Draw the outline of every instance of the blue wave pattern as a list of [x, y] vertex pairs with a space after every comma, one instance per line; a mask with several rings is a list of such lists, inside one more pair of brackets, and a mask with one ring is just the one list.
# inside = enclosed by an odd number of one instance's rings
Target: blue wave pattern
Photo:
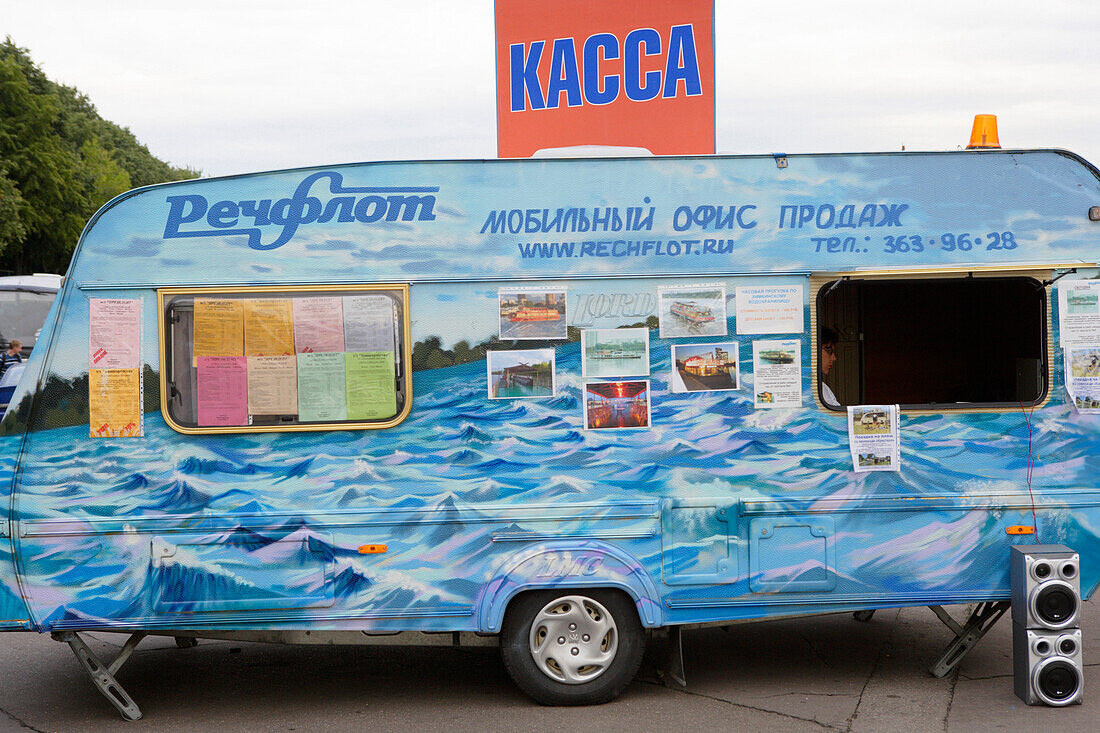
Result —
[[[487, 400], [484, 361], [415, 374], [413, 413], [399, 428], [380, 431], [182, 436], [148, 413], [144, 440], [86, 440], [86, 426], [31, 433], [16, 504], [24, 587], [38, 629], [130, 625], [205, 628], [213, 626], [455, 630], [492, 628], [486, 596], [532, 583], [624, 583], [630, 575], [656, 595], [642, 601], [653, 619], [673, 623], [841, 608], [859, 604], [899, 605], [1007, 596], [1008, 524], [1032, 524], [1026, 482], [1030, 442], [1041, 541], [1067, 543], [1089, 558], [1100, 552], [1095, 480], [1100, 464], [1096, 418], [1076, 415], [1057, 391], [1047, 405], [1034, 411], [1030, 431], [1021, 412], [903, 417], [901, 473], [852, 473], [844, 418], [815, 409], [807, 388], [803, 410], [753, 410], [750, 363], [743, 364], [744, 391], [683, 394], [669, 393], [670, 343], [652, 340], [652, 429], [597, 434], [583, 431], [579, 345], [558, 347], [558, 396], [543, 400]], [[581, 565], [589, 552], [613, 545], [624, 559], [565, 570], [518, 559], [567, 542]], [[754, 529], [786, 523], [783, 547], [771, 547]], [[669, 518], [660, 503], [668, 498], [697, 507]], [[1084, 586], [1095, 586], [1100, 568], [1084, 563]], [[733, 506], [733, 516], [716, 523], [712, 507]], [[359, 546], [384, 543], [386, 553], [360, 554]], [[822, 517], [829, 525], [823, 537], [808, 529]], [[809, 339], [803, 339], [803, 365], [809, 364]], [[20, 593], [7, 578], [0, 593]]]

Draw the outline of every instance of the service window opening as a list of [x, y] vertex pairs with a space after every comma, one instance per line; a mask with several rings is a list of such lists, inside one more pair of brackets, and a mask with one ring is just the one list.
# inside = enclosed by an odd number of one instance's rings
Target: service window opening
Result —
[[943, 279], [838, 280], [823, 285], [817, 295], [818, 395], [824, 405], [833, 409], [862, 404], [897, 404], [909, 409], [932, 408], [1013, 407], [1041, 402], [1046, 396], [1048, 367], [1045, 288], [1036, 280], [1024, 277], [959, 278]]

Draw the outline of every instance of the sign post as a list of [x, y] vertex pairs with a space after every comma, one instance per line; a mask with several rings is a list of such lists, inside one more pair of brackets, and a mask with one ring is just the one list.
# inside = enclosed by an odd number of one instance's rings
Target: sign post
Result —
[[499, 157], [529, 157], [541, 149], [586, 145], [642, 147], [655, 154], [713, 154], [715, 149], [713, 22], [713, 0], [519, 0], [495, 0]]

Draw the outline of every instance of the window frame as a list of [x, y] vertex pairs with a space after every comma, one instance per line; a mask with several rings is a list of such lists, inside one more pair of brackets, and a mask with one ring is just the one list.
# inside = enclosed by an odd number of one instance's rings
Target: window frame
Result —
[[[887, 271], [818, 272], [811, 275], [811, 365], [814, 399], [817, 406], [828, 414], [845, 415], [848, 405], [832, 408], [821, 397], [820, 352], [820, 327], [819, 312], [821, 300], [831, 284], [840, 280], [890, 281], [988, 279], [1029, 279], [1035, 281], [1041, 291], [1043, 314], [1041, 320], [1045, 376], [1040, 397], [1033, 403], [1024, 403], [1024, 409], [1037, 409], [1047, 404], [1054, 395], [1055, 354], [1052, 323], [1053, 311], [1050, 284], [1056, 270], [1079, 267], [1079, 265], [1052, 265], [1045, 267], [998, 267], [963, 269], [922, 269]], [[1017, 412], [1021, 409], [1019, 403], [939, 403], [915, 406], [901, 406], [901, 413], [917, 416], [921, 415]]]
[[[410, 413], [413, 399], [411, 358], [412, 352], [410, 301], [410, 286], [406, 283], [370, 284], [249, 285], [229, 286], [178, 286], [157, 288], [157, 310], [158, 316], [160, 409], [162, 418], [170, 428], [177, 432], [190, 435], [259, 433], [268, 432], [324, 432], [344, 430], [366, 430], [391, 428], [403, 422]], [[325, 293], [339, 296], [375, 292], [379, 291], [396, 291], [400, 297], [401, 315], [398, 322], [401, 328], [399, 352], [401, 370], [398, 381], [405, 395], [401, 408], [394, 417], [380, 421], [355, 421], [227, 426], [188, 426], [177, 423], [172, 417], [168, 408], [168, 333], [166, 329], [166, 309], [172, 298], [191, 295], [196, 297], [222, 295], [253, 296], [259, 298], [276, 297], [280, 294], [316, 294]]]

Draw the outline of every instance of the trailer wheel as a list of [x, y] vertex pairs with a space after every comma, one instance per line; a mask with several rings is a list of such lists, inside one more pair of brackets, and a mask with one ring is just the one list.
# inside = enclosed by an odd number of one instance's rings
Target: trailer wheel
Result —
[[633, 679], [641, 663], [645, 644], [644, 634], [633, 602], [621, 591], [601, 590], [541, 591], [522, 594], [510, 604], [503, 624], [501, 638], [502, 656], [507, 671], [520, 689], [538, 702], [548, 705], [584, 705], [604, 703], [618, 696]]

